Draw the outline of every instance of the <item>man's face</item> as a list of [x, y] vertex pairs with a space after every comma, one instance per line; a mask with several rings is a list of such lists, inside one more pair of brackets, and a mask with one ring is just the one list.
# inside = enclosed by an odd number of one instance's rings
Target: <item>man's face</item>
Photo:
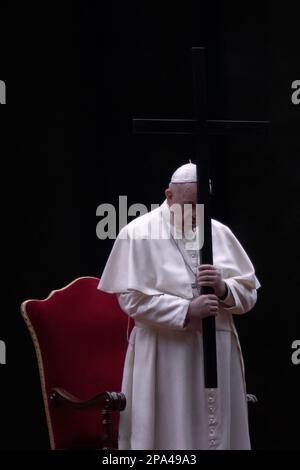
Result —
[[[180, 206], [182, 211], [183, 217], [183, 223], [182, 221], [183, 229], [186, 222], [190, 216], [190, 211], [192, 214], [192, 228], [194, 229], [196, 226], [196, 218], [197, 196], [197, 183], [172, 183], [165, 193], [169, 207], [172, 207], [173, 204], [176, 204]], [[186, 208], [183, 207], [187, 204]]]

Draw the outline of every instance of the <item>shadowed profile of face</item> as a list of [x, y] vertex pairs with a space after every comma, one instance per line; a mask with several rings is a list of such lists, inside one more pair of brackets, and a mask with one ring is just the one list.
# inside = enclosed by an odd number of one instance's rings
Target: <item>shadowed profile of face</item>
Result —
[[165, 189], [165, 194], [168, 204], [170, 208], [175, 204], [180, 205], [183, 216], [182, 219], [182, 227], [184, 231], [185, 225], [187, 220], [192, 216], [192, 228], [195, 229], [196, 225], [196, 218], [197, 196], [197, 183], [170, 183], [169, 188]]

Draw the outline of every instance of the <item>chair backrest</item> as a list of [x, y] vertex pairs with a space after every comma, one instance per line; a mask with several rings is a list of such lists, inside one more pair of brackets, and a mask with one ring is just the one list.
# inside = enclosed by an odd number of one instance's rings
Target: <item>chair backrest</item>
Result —
[[[127, 317], [119, 306], [116, 296], [102, 292], [96, 289], [100, 279], [93, 277], [83, 277], [77, 279], [65, 287], [54, 291], [45, 300], [28, 300], [22, 303], [21, 311], [32, 337], [37, 356], [51, 447], [53, 449], [76, 448], [99, 448], [102, 431], [101, 417], [99, 411], [95, 410], [80, 411], [49, 403], [49, 391], [54, 387], [60, 387], [83, 400], [104, 391], [120, 391], [124, 362], [127, 346]], [[115, 445], [117, 445], [118, 417], [114, 416], [112, 421], [112, 433]]]

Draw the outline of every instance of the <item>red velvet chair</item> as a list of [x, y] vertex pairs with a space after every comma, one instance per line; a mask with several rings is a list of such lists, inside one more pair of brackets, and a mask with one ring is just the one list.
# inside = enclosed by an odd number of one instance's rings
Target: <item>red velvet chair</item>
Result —
[[[83, 277], [77, 279], [62, 289], [52, 291], [46, 300], [28, 300], [22, 303], [21, 312], [30, 332], [36, 351], [46, 414], [51, 447], [52, 449], [91, 448], [117, 448], [118, 423], [119, 413], [112, 413], [112, 422], [109, 426], [110, 414], [113, 410], [120, 411], [125, 408], [126, 401], [124, 395], [120, 393], [123, 368], [127, 345], [127, 317], [120, 308], [115, 295], [104, 293], [97, 289], [99, 279], [94, 277]], [[103, 418], [104, 432], [102, 427], [100, 412]]]

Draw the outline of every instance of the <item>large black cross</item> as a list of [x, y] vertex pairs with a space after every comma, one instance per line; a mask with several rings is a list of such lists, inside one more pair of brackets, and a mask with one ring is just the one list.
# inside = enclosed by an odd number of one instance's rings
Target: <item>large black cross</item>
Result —
[[[201, 264], [213, 264], [211, 221], [210, 196], [209, 143], [209, 135], [227, 135], [267, 129], [268, 121], [244, 121], [222, 120], [207, 120], [206, 87], [205, 48], [201, 47], [192, 47], [194, 119], [133, 119], [133, 133], [138, 134], [169, 134], [178, 135], [182, 134], [194, 136], [195, 140], [195, 156], [197, 164], [198, 186], [198, 204], [204, 204], [204, 242], [201, 252]], [[205, 388], [218, 388], [215, 323], [215, 317], [207, 317], [202, 322]], [[211, 288], [207, 287], [202, 290], [203, 295], [211, 293]]]

